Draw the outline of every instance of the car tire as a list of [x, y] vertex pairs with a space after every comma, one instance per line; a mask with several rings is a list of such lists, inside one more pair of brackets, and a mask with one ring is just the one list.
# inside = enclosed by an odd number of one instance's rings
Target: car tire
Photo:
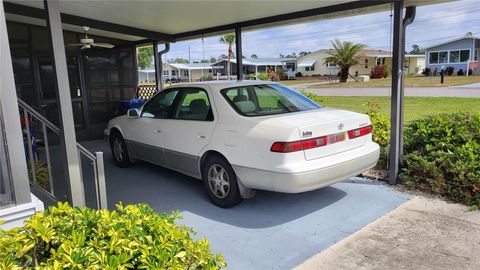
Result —
[[113, 159], [115, 165], [121, 168], [129, 167], [133, 165], [133, 164], [130, 159], [125, 141], [119, 131], [112, 131], [110, 135], [110, 144], [111, 152]]
[[204, 186], [211, 201], [218, 206], [224, 208], [228, 208], [236, 205], [242, 201], [242, 198], [240, 194], [236, 175], [233, 169], [226, 159], [219, 155], [212, 155], [207, 158], [203, 164], [202, 169], [202, 177], [204, 184]]

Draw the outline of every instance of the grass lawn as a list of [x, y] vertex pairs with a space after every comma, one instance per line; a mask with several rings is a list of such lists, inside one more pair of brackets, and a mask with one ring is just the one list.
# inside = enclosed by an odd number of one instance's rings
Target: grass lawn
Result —
[[[407, 122], [428, 114], [443, 113], [450, 113], [462, 111], [467, 112], [480, 113], [480, 99], [476, 98], [462, 98], [440, 97], [405, 97], [405, 122]], [[390, 115], [390, 97], [323, 97], [324, 101], [319, 103], [325, 106], [349, 110], [364, 113], [367, 109], [365, 105], [368, 102], [373, 102], [379, 104], [381, 112], [382, 113], [388, 116]]]
[[[409, 77], [405, 78], [405, 87], [431, 87], [454, 86], [466, 84], [476, 83], [480, 82], [480, 76], [445, 76], [444, 80], [444, 84], [440, 84], [440, 77]], [[389, 78], [369, 80], [368, 82], [350, 82], [339, 84], [322, 84], [311, 86], [308, 88], [353, 88], [376, 87], [391, 87], [391, 77], [387, 77]], [[288, 81], [282, 81], [283, 84]]]

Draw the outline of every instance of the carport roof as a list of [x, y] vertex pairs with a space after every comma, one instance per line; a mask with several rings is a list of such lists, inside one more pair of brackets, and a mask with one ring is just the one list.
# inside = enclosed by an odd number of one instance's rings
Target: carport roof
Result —
[[[231, 31], [235, 26], [239, 26], [246, 30], [256, 29], [262, 27], [282, 25], [307, 21], [327, 19], [388, 10], [392, 1], [363, 0], [285, 1], [266, 0], [252, 1], [243, 1], [227, 0], [219, 2], [194, 0], [190, 1], [141, 1], [137, 0], [125, 1], [98, 1], [58, 0], [64, 29], [81, 32], [81, 28], [74, 26], [83, 25], [90, 26], [92, 34], [139, 42], [146, 39], [172, 42], [176, 40], [188, 39], [208, 35], [220, 34]], [[4, 0], [5, 10], [8, 20], [37, 24], [45, 24], [43, 11], [44, 5], [43, 0]], [[449, 1], [450, 0], [405, 0], [405, 6], [416, 6]]]

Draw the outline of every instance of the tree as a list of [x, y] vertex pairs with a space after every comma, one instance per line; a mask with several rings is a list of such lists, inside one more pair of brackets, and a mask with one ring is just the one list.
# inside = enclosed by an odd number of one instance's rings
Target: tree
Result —
[[253, 59], [257, 59], [259, 57], [255, 54], [252, 54], [250, 57]]
[[414, 44], [412, 45], [412, 49], [409, 53], [409, 54], [413, 54], [420, 55], [425, 53], [425, 50], [418, 45], [417, 44]]
[[231, 72], [231, 59], [233, 54], [232, 47], [232, 46], [235, 41], [235, 34], [231, 33], [230, 34], [226, 34], [222, 37], [220, 39], [220, 43], [229, 45], [228, 46], [228, 59], [227, 72], [228, 78], [230, 78]]
[[302, 51], [300, 52], [299, 52], [298, 56], [301, 57], [311, 54], [311, 52], [309, 51]]
[[210, 56], [210, 63], [214, 63], [218, 61], [217, 60], [216, 58], [212, 56], [211, 58]]
[[347, 41], [342, 42], [336, 38], [335, 41], [331, 41], [333, 49], [326, 52], [329, 56], [325, 59], [324, 64], [329, 63], [334, 63], [339, 66], [340, 70], [340, 82], [347, 82], [350, 67], [358, 64], [360, 59], [364, 56], [363, 51], [366, 47], [366, 45], [359, 43], [355, 43]]
[[177, 58], [173, 59], [170, 59], [166, 62], [171, 63], [188, 63], [190, 62], [186, 59], [182, 58]]
[[143, 70], [151, 66], [152, 65], [153, 57], [153, 46], [144, 46], [146, 47], [141, 47], [137, 48], [137, 57], [138, 67]]
[[210, 61], [206, 59], [202, 60], [201, 59], [200, 63], [209, 63]]

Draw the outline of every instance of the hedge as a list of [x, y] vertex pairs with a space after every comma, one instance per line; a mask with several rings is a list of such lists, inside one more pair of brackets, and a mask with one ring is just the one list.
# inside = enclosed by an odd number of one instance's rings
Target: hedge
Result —
[[404, 167], [401, 177], [402, 181], [406, 186], [444, 196], [454, 202], [464, 203], [475, 208], [480, 208], [480, 113], [476, 115], [467, 113], [456, 113], [452, 114], [446, 114], [432, 115], [412, 121], [406, 126], [404, 138], [405, 145], [404, 150]]
[[190, 228], [175, 224], [175, 220], [179, 218], [178, 213], [170, 215], [157, 213], [146, 204], [129, 205], [125, 206], [118, 204], [115, 211], [103, 210], [94, 210], [87, 208], [74, 208], [65, 203], [59, 203], [57, 207], [51, 207], [46, 211], [37, 213], [25, 222], [25, 226], [7, 231], [0, 230], [0, 269], [217, 269], [226, 266], [221, 255], [211, 253], [207, 239], [192, 240], [191, 236], [193, 232]]

